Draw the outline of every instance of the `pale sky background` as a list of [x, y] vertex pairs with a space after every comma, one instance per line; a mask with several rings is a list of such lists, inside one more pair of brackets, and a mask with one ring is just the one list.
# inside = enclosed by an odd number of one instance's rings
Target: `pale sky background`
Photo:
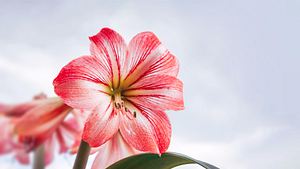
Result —
[[[220, 1], [216, 0], [158, 1], [80, 1], [69, 0], [33, 1], [22, 0], [15, 1], [0, 0], [0, 102], [13, 103], [30, 100], [33, 95], [42, 91], [54, 97], [52, 81], [63, 66], [73, 59], [82, 55], [89, 54], [89, 43], [88, 36], [94, 35], [103, 27], [109, 27], [115, 29], [128, 41], [136, 34], [143, 31], [153, 31], [171, 52], [177, 56], [180, 62], [180, 77], [184, 83], [185, 110], [180, 112], [168, 112], [173, 126], [173, 133], [171, 145], [169, 150], [186, 154], [192, 157], [214, 164], [223, 169], [295, 169], [300, 168], [300, 113], [299, 109], [300, 83], [299, 75], [300, 71], [300, 0], [236, 0]], [[71, 168], [74, 159], [64, 155], [56, 159], [49, 169], [62, 168]], [[14, 160], [7, 156], [0, 156], [0, 169], [27, 168], [19, 165]], [[197, 166], [182, 167], [183, 168], [202, 168]]]

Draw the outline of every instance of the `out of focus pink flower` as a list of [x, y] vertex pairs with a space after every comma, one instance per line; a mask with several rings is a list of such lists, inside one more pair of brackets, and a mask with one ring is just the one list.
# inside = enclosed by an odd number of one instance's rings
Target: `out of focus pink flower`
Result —
[[127, 46], [122, 37], [116, 32], [108, 28], [104, 28], [96, 35], [91, 37], [90, 56], [83, 56], [72, 61], [63, 68], [53, 82], [55, 88], [55, 92], [63, 99], [65, 103], [74, 108], [92, 111], [85, 124], [83, 135], [83, 140], [89, 143], [90, 146], [95, 147], [101, 146], [110, 148], [102, 148], [101, 153], [106, 152], [110, 152], [109, 157], [106, 161], [110, 164], [110, 160], [125, 156], [122, 149], [117, 150], [119, 146], [117, 142], [121, 142], [125, 150], [136, 150], [144, 152], [151, 152], [160, 154], [166, 151], [170, 143], [171, 131], [171, 126], [169, 120], [164, 111], [167, 110], [182, 110], [184, 107], [182, 87], [182, 82], [176, 78], [179, 66], [176, 58], [166, 49], [152, 32], [144, 32], [140, 33], [133, 38]]
[[63, 101], [59, 98], [47, 98], [40, 95], [32, 101], [25, 103], [14, 105], [1, 105], [1, 113], [8, 120], [5, 122], [9, 123], [9, 127], [4, 127], [4, 130], [8, 133], [7, 136], [0, 136], [0, 141], [13, 143], [9, 150], [15, 152], [19, 156], [21, 150], [23, 156], [19, 157], [20, 159], [24, 159], [26, 155], [28, 156], [28, 152], [32, 151], [42, 144], [45, 146], [45, 163], [48, 164], [52, 161], [56, 146], [59, 146], [59, 152], [63, 153], [74, 149], [74, 144], [81, 136], [83, 125], [80, 118], [76, 118], [79, 114], [70, 107], [63, 103]]

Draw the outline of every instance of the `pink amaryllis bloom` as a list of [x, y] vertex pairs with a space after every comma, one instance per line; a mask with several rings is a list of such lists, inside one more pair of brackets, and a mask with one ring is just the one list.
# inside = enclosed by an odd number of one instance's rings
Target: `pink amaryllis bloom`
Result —
[[[54, 156], [54, 149], [59, 148], [59, 153], [63, 153], [69, 151], [71, 152], [75, 145], [76, 140], [80, 139], [83, 126], [77, 117], [78, 113], [70, 107], [63, 103], [63, 101], [59, 98], [39, 98], [39, 100], [35, 100], [25, 103], [13, 105], [9, 105], [1, 104], [0, 108], [1, 114], [5, 115], [8, 118], [12, 119], [11, 127], [6, 129], [9, 137], [0, 137], [0, 141], [12, 143], [13, 147], [11, 151], [15, 152], [17, 155], [21, 152], [25, 152], [22, 157], [28, 159], [28, 153], [43, 144], [45, 148], [45, 161], [46, 165], [52, 161]], [[71, 112], [73, 116], [70, 115]]]
[[151, 152], [160, 154], [166, 151], [170, 143], [171, 131], [171, 126], [168, 118], [165, 113], [166, 110], [182, 110], [184, 107], [182, 90], [183, 86], [182, 82], [176, 78], [178, 71], [178, 61], [161, 43], [157, 37], [151, 32], [143, 32], [136, 35], [127, 45], [121, 36], [116, 32], [108, 28], [103, 28], [97, 35], [90, 37], [91, 45], [90, 47], [91, 55], [80, 57], [65, 65], [53, 82], [56, 93], [63, 99], [65, 103], [74, 108], [92, 111], [85, 124], [82, 139], [87, 142], [93, 147], [101, 146], [109, 140], [114, 142], [117, 133], [119, 133], [121, 138], [131, 147], [136, 150], [144, 152]]
[[0, 129], [0, 134], [1, 132], [0, 139], [0, 155], [4, 155], [10, 153], [14, 153], [15, 158], [19, 163], [24, 164], [29, 164], [30, 160], [29, 157], [28, 152], [26, 149], [26, 145], [19, 141], [15, 139], [15, 135], [14, 130], [16, 123], [21, 116], [22, 116], [29, 110], [41, 103], [42, 102], [37, 99], [41, 99], [46, 97], [46, 95], [42, 93], [35, 96], [34, 97], [35, 100], [30, 102], [13, 105], [5, 104], [0, 103], [0, 126], [2, 126]]

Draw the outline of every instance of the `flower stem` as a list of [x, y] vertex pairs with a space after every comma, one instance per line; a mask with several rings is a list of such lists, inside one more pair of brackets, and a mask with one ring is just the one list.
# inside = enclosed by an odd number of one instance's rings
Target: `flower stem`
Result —
[[33, 169], [44, 169], [45, 167], [44, 150], [45, 152], [44, 147], [44, 145], [42, 144], [40, 145], [35, 149], [34, 154], [34, 158]]
[[85, 141], [81, 140], [80, 146], [74, 163], [73, 169], [85, 169], [86, 167], [87, 162], [88, 160], [88, 156], [89, 158], [91, 148]]

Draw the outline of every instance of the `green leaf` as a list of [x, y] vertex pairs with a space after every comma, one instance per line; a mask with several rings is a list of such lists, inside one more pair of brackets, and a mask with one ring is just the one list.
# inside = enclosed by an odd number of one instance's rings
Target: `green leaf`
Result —
[[176, 153], [172, 153], [168, 152], [169, 153], [165, 153], [160, 156], [156, 154], [146, 153], [128, 157], [121, 160], [113, 164], [106, 169], [170, 169], [175, 167], [178, 166], [186, 164], [198, 164], [207, 169], [220, 169], [218, 168], [205, 162], [200, 161], [189, 157], [188, 156]]

